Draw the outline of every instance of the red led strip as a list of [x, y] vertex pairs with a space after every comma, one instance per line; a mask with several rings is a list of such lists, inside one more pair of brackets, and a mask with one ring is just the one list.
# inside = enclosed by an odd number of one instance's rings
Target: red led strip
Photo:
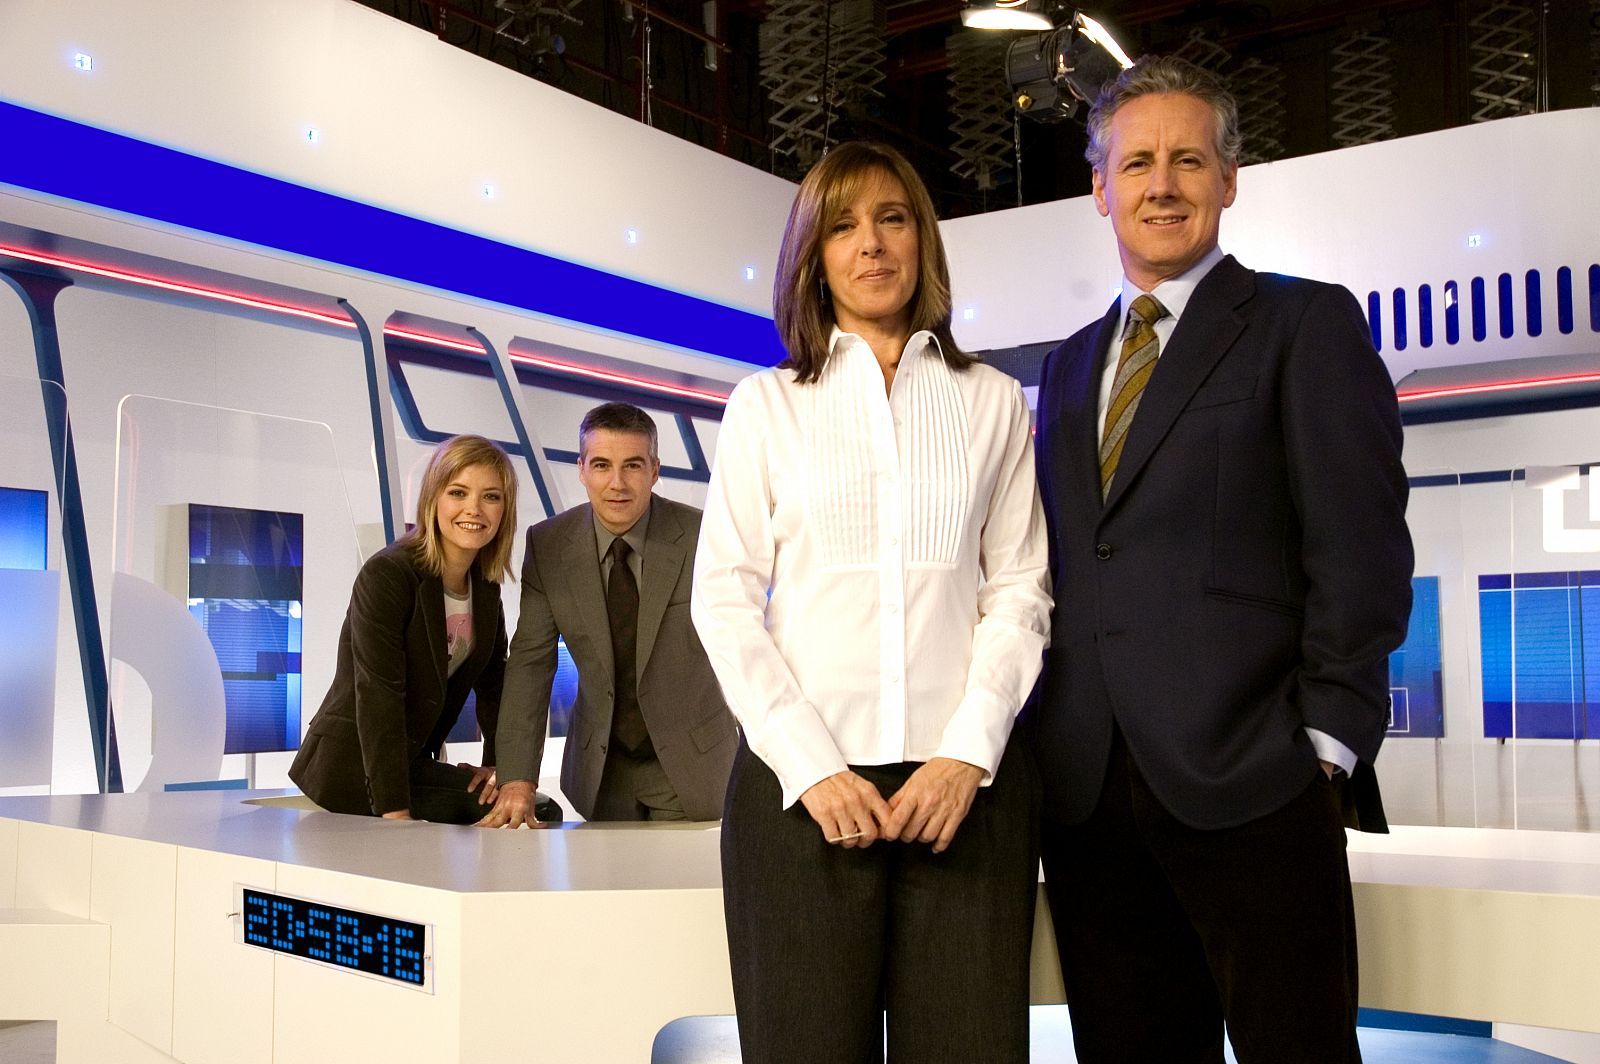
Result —
[[565, 363], [528, 355], [512, 354], [514, 361], [561, 373], [622, 385], [663, 394], [726, 405], [729, 396], [716, 393]]
[[1600, 372], [1593, 373], [1574, 374], [1556, 377], [1504, 381], [1470, 385], [1453, 386], [1410, 392], [1400, 393], [1397, 398], [1402, 403], [1427, 399], [1530, 389], [1561, 385], [1600, 382]]
[[[347, 317], [307, 308], [130, 272], [0, 244], [0, 255], [145, 287], [313, 320], [343, 328], [354, 329], [356, 324]], [[512, 360], [561, 373], [618, 384], [653, 392], [726, 405], [726, 395], [525, 355], [512, 354]], [[481, 355], [485, 354], [484, 349], [476, 343], [431, 335], [389, 326], [384, 329], [385, 335]]]
[[482, 346], [476, 343], [431, 335], [412, 331], [392, 326], [386, 326], [383, 331], [385, 335], [453, 349], [480, 355], [486, 354]]
[[115, 269], [0, 244], [0, 254], [22, 260], [124, 282], [135, 285], [229, 303], [235, 305], [308, 319], [343, 328], [354, 329], [356, 324], [345, 316], [238, 294]]
[[[537, 356], [513, 353], [511, 357], [513, 361], [564, 374], [619, 384], [638, 389], [725, 405], [728, 399], [725, 395], [553, 360]], [[485, 352], [480, 344], [387, 326], [384, 331], [386, 335], [484, 356]]]

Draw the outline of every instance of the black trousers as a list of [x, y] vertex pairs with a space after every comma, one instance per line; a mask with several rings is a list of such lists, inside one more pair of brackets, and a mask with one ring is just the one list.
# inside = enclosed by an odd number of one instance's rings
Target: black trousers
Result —
[[474, 824], [493, 808], [493, 802], [485, 806], [478, 801], [484, 787], [471, 792], [465, 790], [472, 777], [472, 771], [427, 757], [418, 757], [411, 763], [409, 775], [410, 797], [410, 812], [413, 818], [437, 823]]
[[[744, 1064], [853, 1064], [883, 1060], [886, 1031], [889, 1060], [898, 1064], [1006, 1064], [1028, 1060], [1029, 959], [1037, 884], [1038, 777], [1029, 753], [1013, 739], [991, 786], [981, 789], [949, 849], [936, 856], [925, 843], [880, 842], [861, 850], [829, 845], [801, 802], [783, 811], [777, 777], [741, 742], [729, 789], [722, 830], [723, 885], [738, 1025]], [[853, 767], [887, 798], [920, 766], [907, 764]]]
[[1189, 828], [1165, 811], [1153, 795], [1118, 734], [1114, 743], [1104, 787], [1095, 812], [1081, 825], [1042, 824], [1043, 862], [1079, 1062], [1222, 1064], [1224, 1023], [1240, 1064], [1358, 1064], [1356, 938], [1344, 832], [1335, 787], [1318, 771], [1303, 793], [1279, 810], [1238, 827], [1211, 831]]

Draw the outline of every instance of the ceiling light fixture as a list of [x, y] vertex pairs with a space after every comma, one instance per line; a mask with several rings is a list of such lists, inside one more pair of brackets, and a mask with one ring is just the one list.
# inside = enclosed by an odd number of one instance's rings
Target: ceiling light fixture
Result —
[[963, 24], [969, 28], [990, 30], [1047, 31], [1055, 27], [1054, 15], [1060, 6], [1055, 0], [974, 0], [963, 7], [961, 17]]
[[1016, 38], [1006, 51], [1005, 74], [1016, 110], [1046, 123], [1066, 119], [1076, 113], [1079, 102], [1093, 102], [1104, 83], [1132, 65], [1132, 60], [1101, 22], [1056, 0], [974, 0], [962, 10], [964, 25], [980, 28], [1044, 30]]

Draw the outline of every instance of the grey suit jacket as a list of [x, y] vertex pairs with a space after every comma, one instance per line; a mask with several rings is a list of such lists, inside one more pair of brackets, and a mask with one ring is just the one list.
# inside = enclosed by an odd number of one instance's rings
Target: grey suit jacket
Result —
[[[614, 665], [604, 588], [596, 555], [592, 508], [586, 503], [529, 528], [522, 577], [521, 613], [509, 655], [496, 742], [498, 781], [537, 780], [548, 724], [549, 702], [557, 661], [557, 638], [563, 638], [579, 672], [579, 685], [562, 767], [562, 790], [583, 817], [592, 817], [609, 743], [614, 700]], [[697, 509], [654, 495], [649, 515], [638, 618], [638, 699], [656, 754], [691, 819], [719, 819], [737, 743], [737, 729], [690, 620], [689, 604], [693, 562], [701, 515]]]

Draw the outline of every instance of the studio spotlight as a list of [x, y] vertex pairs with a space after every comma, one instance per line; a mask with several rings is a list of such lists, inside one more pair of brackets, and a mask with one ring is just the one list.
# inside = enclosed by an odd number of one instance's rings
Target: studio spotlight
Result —
[[1047, 31], [1055, 28], [1055, 15], [1065, 10], [1059, 0], [970, 0], [961, 11], [963, 26], [976, 29], [1001, 30]]
[[1105, 82], [1133, 64], [1130, 58], [1100, 22], [1075, 10], [1062, 25], [1047, 32], [1019, 37], [1008, 47], [1005, 73], [1015, 106], [1021, 112], [1040, 121], [1061, 121], [1075, 114], [1079, 101], [1092, 102]]

